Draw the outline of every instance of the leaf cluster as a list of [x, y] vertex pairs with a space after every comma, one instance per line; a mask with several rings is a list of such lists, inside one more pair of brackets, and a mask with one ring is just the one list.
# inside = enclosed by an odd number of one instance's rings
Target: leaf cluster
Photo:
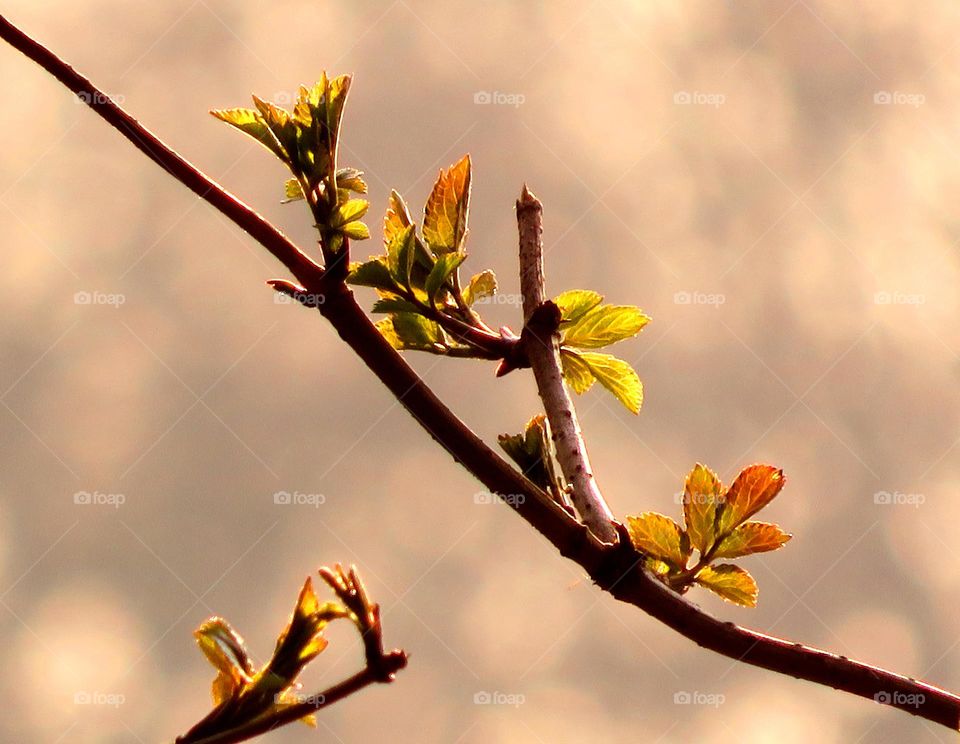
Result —
[[[715, 473], [698, 463], [686, 478], [682, 496], [684, 523], [683, 527], [669, 517], [653, 512], [627, 517], [626, 524], [633, 546], [645, 555], [647, 568], [666, 584], [683, 593], [694, 583], [712, 591], [728, 601], [745, 606], [755, 606], [758, 593], [757, 583], [745, 569], [730, 563], [716, 564], [719, 560], [736, 558], [780, 548], [792, 537], [775, 524], [748, 520], [778, 495], [787, 480], [781, 470], [765, 464], [755, 464], [743, 469], [726, 491]], [[692, 560], [694, 550], [699, 556]]]

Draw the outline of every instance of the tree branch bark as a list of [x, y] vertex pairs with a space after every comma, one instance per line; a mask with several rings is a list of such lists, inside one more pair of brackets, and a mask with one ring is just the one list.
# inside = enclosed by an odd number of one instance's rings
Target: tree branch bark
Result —
[[621, 526], [619, 545], [603, 544], [484, 443], [440, 401], [394, 349], [383, 338], [344, 285], [327, 282], [321, 269], [268, 222], [180, 157], [68, 65], [0, 16], [0, 37], [55, 76], [75, 93], [88, 92], [93, 109], [147, 156], [264, 245], [311, 292], [324, 292], [327, 301], [318, 308], [339, 334], [434, 439], [493, 493], [522, 494], [529, 498], [507, 500], [510, 505], [565, 556], [578, 563], [599, 586], [620, 600], [638, 607], [696, 643], [735, 660], [872, 699], [955, 730], [960, 726], [960, 697], [935, 686], [821, 650], [762, 634], [709, 615], [647, 574]]
[[525, 185], [516, 204], [519, 238], [520, 287], [523, 300], [524, 330], [522, 336], [525, 351], [533, 372], [554, 441], [557, 460], [565, 479], [572, 487], [571, 500], [582, 520], [596, 536], [609, 544], [617, 541], [617, 533], [613, 524], [614, 518], [596, 483], [574, 406], [563, 379], [559, 347], [559, 311], [553, 303], [546, 304], [542, 246], [542, 204]]

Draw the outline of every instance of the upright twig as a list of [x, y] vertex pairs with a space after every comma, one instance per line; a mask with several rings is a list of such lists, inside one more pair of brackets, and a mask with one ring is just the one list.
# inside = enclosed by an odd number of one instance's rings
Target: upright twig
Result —
[[520, 288], [523, 300], [524, 330], [522, 336], [525, 351], [531, 367], [555, 443], [556, 455], [564, 477], [571, 487], [571, 499], [580, 517], [595, 535], [606, 542], [617, 542], [617, 533], [613, 524], [613, 516], [596, 483], [574, 406], [562, 376], [559, 346], [559, 308], [546, 300], [542, 248], [542, 204], [525, 185], [516, 204], [519, 239]]
[[0, 16], [0, 37], [52, 74], [75, 93], [88, 92], [90, 105], [106, 121], [165, 170], [200, 195], [267, 248], [312, 292], [330, 290], [319, 310], [351, 348], [428, 433], [490, 491], [501, 495], [522, 494], [527, 498], [504, 500], [566, 557], [578, 563], [597, 584], [618, 599], [638, 607], [697, 644], [735, 660], [813, 682], [879, 702], [956, 730], [960, 727], [960, 696], [920, 681], [838, 655], [754, 631], [711, 616], [643, 571], [641, 556], [634, 552], [625, 534], [616, 546], [602, 543], [543, 492], [496, 454], [432, 392], [419, 376], [385, 340], [341, 282], [331, 289], [319, 268], [269, 223], [181, 158], [67, 64]]

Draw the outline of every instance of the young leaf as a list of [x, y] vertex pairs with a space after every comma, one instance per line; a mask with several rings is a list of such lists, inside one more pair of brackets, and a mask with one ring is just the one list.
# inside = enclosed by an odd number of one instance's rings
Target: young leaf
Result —
[[301, 200], [305, 198], [300, 182], [295, 178], [291, 178], [286, 181], [284, 186], [285, 196], [283, 203], [289, 203], [294, 201]]
[[392, 316], [392, 323], [394, 331], [401, 345], [399, 348], [404, 349], [431, 351], [437, 351], [437, 347], [443, 345], [442, 331], [436, 323], [425, 318], [418, 314], [407, 312], [399, 312]]
[[336, 173], [336, 180], [338, 189], [345, 189], [356, 193], [363, 194], [367, 193], [367, 185], [363, 179], [363, 172], [356, 168], [339, 168]]
[[572, 323], [601, 303], [603, 298], [599, 293], [589, 290], [569, 290], [555, 297], [553, 301], [561, 310], [561, 326]]
[[416, 239], [414, 227], [410, 225], [394, 236], [392, 241], [387, 247], [387, 260], [392, 276], [398, 285], [410, 288], [411, 270], [414, 262], [416, 246]]
[[721, 497], [722, 487], [720, 480], [711, 470], [698, 463], [686, 478], [683, 497], [684, 516], [686, 529], [693, 546], [703, 555], [712, 547], [715, 538], [714, 531], [716, 512]]
[[422, 231], [424, 239], [435, 255], [460, 251], [466, 238], [471, 180], [471, 164], [469, 154], [445, 171], [441, 171], [425, 207]]
[[216, 110], [209, 111], [213, 116], [233, 126], [257, 140], [284, 162], [288, 161], [287, 155], [280, 143], [271, 131], [263, 117], [255, 110], [240, 108]]
[[436, 261], [425, 282], [424, 287], [429, 300], [432, 302], [437, 298], [438, 293], [441, 288], [467, 257], [465, 253], [451, 253], [439, 256]]
[[538, 486], [550, 492], [560, 492], [560, 481], [555, 472], [553, 465], [553, 456], [548, 423], [545, 416], [541, 414], [532, 418], [526, 425], [524, 433], [515, 435], [504, 434], [497, 437], [499, 444], [527, 477]]
[[563, 337], [564, 344], [581, 348], [600, 348], [636, 335], [650, 320], [639, 308], [631, 306], [600, 305], [586, 312], [566, 328]]
[[385, 214], [384, 221], [384, 243], [388, 248], [405, 229], [412, 224], [409, 212], [405, 203], [400, 195], [395, 190], [391, 192], [388, 202], [388, 208]]
[[736, 558], [756, 553], [770, 551], [778, 549], [791, 539], [791, 535], [785, 532], [776, 524], [753, 521], [749, 521], [740, 525], [722, 540], [713, 555], [715, 559], [727, 559]]
[[369, 229], [365, 223], [357, 221], [353, 221], [339, 228], [343, 235], [354, 240], [364, 240], [370, 238], [370, 234]]
[[204, 622], [194, 633], [198, 645], [210, 663], [219, 671], [213, 683], [212, 694], [214, 705], [218, 705], [222, 702], [238, 694], [243, 687], [249, 685], [255, 672], [254, 665], [250, 659], [243, 640], [227, 621], [216, 616]]
[[681, 569], [685, 567], [689, 553], [682, 547], [682, 532], [680, 526], [670, 518], [654, 512], [647, 512], [639, 515], [627, 517], [627, 528], [634, 547], [648, 555]]
[[396, 350], [402, 350], [404, 346], [394, 328], [393, 321], [393, 317], [391, 316], [375, 323], [375, 326], [387, 342]]
[[462, 292], [463, 298], [468, 307], [479, 299], [493, 296], [496, 292], [497, 288], [497, 281], [494, 272], [490, 270], [486, 270], [473, 276]]
[[706, 566], [696, 575], [695, 582], [719, 595], [723, 599], [742, 606], [751, 607], [756, 606], [758, 592], [758, 588], [754, 579], [748, 572], [738, 566], [730, 564], [723, 564], [718, 566]]
[[560, 355], [563, 378], [575, 393], [582, 394], [591, 388], [596, 380], [589, 366], [574, 349], [561, 348]]
[[589, 368], [594, 377], [608, 390], [629, 410], [634, 414], [638, 414], [642, 403], [643, 395], [642, 384], [637, 374], [630, 364], [611, 355], [593, 352], [579, 352], [579, 357]]
[[289, 113], [283, 109], [261, 99], [253, 95], [253, 100], [263, 120], [282, 149], [281, 159], [292, 165], [292, 153], [297, 153], [297, 128]]
[[786, 483], [782, 470], [763, 464], [756, 464], [743, 469], [728, 490], [725, 496], [723, 507], [717, 511], [716, 536], [723, 536], [746, 520], [773, 500]]
[[375, 257], [365, 262], [351, 264], [347, 282], [354, 285], [371, 287], [385, 291], [392, 291], [398, 288], [383, 257]]
[[372, 313], [394, 313], [398, 312], [413, 313], [419, 313], [421, 309], [413, 303], [407, 300], [399, 298], [384, 298], [376, 301], [372, 309]]
[[361, 219], [365, 214], [369, 207], [369, 202], [363, 199], [351, 199], [346, 202], [338, 206], [331, 221], [332, 227], [340, 227]]

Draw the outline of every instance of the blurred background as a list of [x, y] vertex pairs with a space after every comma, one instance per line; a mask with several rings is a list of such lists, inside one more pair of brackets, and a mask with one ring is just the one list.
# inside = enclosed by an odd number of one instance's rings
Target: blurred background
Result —
[[[579, 408], [600, 483], [617, 514], [680, 511], [674, 498], [692, 464], [702, 460], [729, 482], [747, 463], [765, 461], [784, 468], [789, 485], [765, 514], [796, 535], [784, 551], [743, 560], [761, 584], [759, 608], [745, 611], [695, 590], [691, 598], [722, 617], [958, 689], [960, 654], [960, 439], [960, 215], [955, 208], [960, 179], [960, 6], [947, 0], [846, 2], [293, 2], [8, 0], [3, 13], [82, 70], [175, 148], [309, 248], [315, 239], [304, 205], [281, 205], [284, 170], [270, 155], [205, 112], [249, 103], [250, 92], [282, 103], [323, 71], [355, 73], [340, 160], [367, 172], [374, 240], [354, 246], [357, 257], [379, 252], [378, 228], [391, 186], [419, 213], [438, 169], [471, 152], [474, 170], [469, 270], [495, 269], [506, 301], [485, 309], [494, 322], [518, 327], [514, 201], [525, 180], [545, 203], [548, 291], [593, 287], [613, 302], [638, 304], [655, 319], [641, 335], [614, 350], [638, 368], [647, 398], [638, 418], [600, 389], [584, 395]], [[212, 613], [230, 618], [261, 662], [268, 656], [305, 576], [323, 563], [355, 562], [382, 606], [388, 642], [408, 649], [413, 659], [395, 686], [370, 690], [322, 713], [319, 732], [288, 726], [269, 741], [578, 742], [835, 742], [950, 741], [949, 732], [885, 707], [717, 657], [602, 593], [437, 448], [315, 313], [275, 301], [264, 280], [285, 275], [265, 251], [154, 166], [40, 69], [9, 48], [1, 48], [0, 183], [4, 269], [0, 276], [0, 656], [4, 661], [0, 739], [13, 742], [167, 742], [208, 711], [211, 671], [190, 632]], [[491, 364], [409, 355], [411, 363], [482, 437], [517, 431], [539, 407], [529, 374], [495, 380]], [[331, 646], [305, 678], [310, 690], [352, 673], [363, 661], [351, 628], [333, 628]]]

